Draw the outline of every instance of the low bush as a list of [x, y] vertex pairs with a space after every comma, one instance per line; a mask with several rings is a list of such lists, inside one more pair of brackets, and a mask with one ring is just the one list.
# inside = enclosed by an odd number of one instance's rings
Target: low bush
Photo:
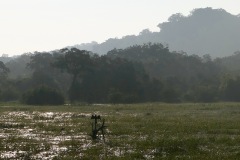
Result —
[[24, 94], [23, 95], [22, 102], [26, 104], [33, 105], [60, 105], [64, 104], [64, 98], [62, 94], [61, 94], [57, 91], [51, 88], [45, 86], [41, 86], [41, 87], [35, 89], [27, 92]]

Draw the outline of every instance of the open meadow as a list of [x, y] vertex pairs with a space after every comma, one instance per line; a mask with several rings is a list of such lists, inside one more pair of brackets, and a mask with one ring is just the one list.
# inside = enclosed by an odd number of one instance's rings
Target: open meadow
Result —
[[[0, 159], [66, 159], [70, 160], [75, 159], [197, 159], [240, 159], [240, 103], [234, 103], [182, 104], [147, 103], [145, 104], [119, 105], [96, 105], [62, 106], [29, 106], [9, 104], [1, 104], [0, 109]], [[93, 141], [91, 137], [92, 125], [91, 114], [100, 115], [105, 121], [106, 129], [105, 142], [100, 135], [99, 139]]]

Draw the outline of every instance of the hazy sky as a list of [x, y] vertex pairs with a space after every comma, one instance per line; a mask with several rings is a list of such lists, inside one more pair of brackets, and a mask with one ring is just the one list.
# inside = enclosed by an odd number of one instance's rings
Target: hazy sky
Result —
[[232, 14], [236, 15], [240, 13], [240, 0], [0, 0], [0, 56], [2, 54], [17, 55], [25, 52], [42, 51], [48, 51], [65, 47], [65, 46], [79, 44], [93, 41], [102, 42], [109, 38], [121, 37], [127, 35], [137, 34], [144, 29], [148, 28], [153, 31], [160, 31], [156, 26], [162, 22], [167, 21], [168, 17], [175, 13], [182, 13], [187, 16], [193, 8], [200, 8], [211, 7], [215, 9], [221, 7]]

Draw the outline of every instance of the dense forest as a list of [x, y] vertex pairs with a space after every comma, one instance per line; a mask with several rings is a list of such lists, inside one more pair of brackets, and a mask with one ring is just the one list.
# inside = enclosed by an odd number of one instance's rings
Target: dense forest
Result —
[[239, 65], [240, 53], [237, 52], [233, 55], [228, 57], [212, 59], [210, 55], [203, 55], [202, 57], [195, 55], [189, 55], [184, 52], [176, 52], [170, 51], [168, 47], [159, 43], [150, 43], [142, 45], [137, 45], [123, 49], [114, 49], [110, 51], [105, 55], [100, 56], [89, 51], [76, 49], [77, 48], [67, 49], [67, 48], [52, 52], [38, 52], [25, 54], [4, 62], [0, 61], [0, 100], [5, 102], [8, 101], [18, 101], [28, 104], [50, 104], [77, 103], [130, 103], [153, 102], [206, 102], [229, 101], [240, 101], [240, 74]]
[[28, 104], [43, 104], [84, 103], [130, 103], [153, 102], [207, 102], [230, 101], [240, 101], [240, 67], [239, 36], [240, 20], [239, 15], [232, 15], [222, 9], [202, 8], [192, 10], [191, 15], [185, 16], [179, 13], [173, 15], [165, 22], [158, 25], [160, 32], [152, 32], [147, 29], [143, 30], [138, 36], [133, 35], [125, 36], [120, 39], [112, 38], [100, 44], [95, 42], [67, 47], [63, 49], [47, 52], [26, 53], [15, 57], [8, 57], [4, 55], [0, 58], [0, 101], [17, 101]]

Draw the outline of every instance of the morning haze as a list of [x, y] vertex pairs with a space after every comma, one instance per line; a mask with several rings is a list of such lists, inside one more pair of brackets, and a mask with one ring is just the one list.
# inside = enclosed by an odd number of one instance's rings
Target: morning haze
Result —
[[228, 12], [234, 15], [239, 14], [239, 2], [233, 0], [223, 1], [208, 1], [196, 0], [192, 1], [186, 0], [181, 1], [171, 0], [166, 1], [158, 0], [142, 0], [138, 1], [134, 0], [121, 0], [106, 0], [103, 2], [96, 0], [83, 1], [73, 0], [70, 1], [64, 0], [59, 1], [55, 0], [21, 0], [23, 1], [14, 0], [10, 1], [0, 1], [0, 22], [1, 26], [0, 33], [0, 54], [17, 55], [24, 53], [38, 51], [48, 51], [58, 49], [67, 46], [95, 41], [101, 43], [110, 38], [121, 37], [129, 35], [137, 35], [144, 29], [148, 28], [152, 31], [159, 31], [157, 24], [166, 22], [171, 15], [177, 13], [181, 13], [186, 16], [195, 8], [202, 8], [211, 7], [215, 9], [223, 8]]
[[98, 44], [95, 42], [79, 45], [73, 46], [82, 49], [86, 49], [101, 54], [106, 54], [110, 50], [115, 49], [113, 48], [122, 49], [137, 44], [142, 44], [150, 42], [155, 43], [161, 43], [169, 46], [169, 49], [173, 51], [183, 51], [189, 54], [194, 54], [202, 56], [202, 55], [207, 54], [211, 55], [213, 57], [222, 57], [231, 55], [236, 51], [240, 50], [240, 41], [238, 41], [240, 34], [239, 30], [240, 26], [240, 15], [233, 15], [222, 9], [202, 8], [192, 10], [190, 14], [186, 16], [180, 13], [174, 14], [167, 19], [169, 20], [158, 25], [160, 32], [152, 32], [147, 29], [143, 30], [137, 36], [133, 35], [126, 36], [120, 39], [116, 38], [112, 39], [108, 39], [105, 43]]
[[233, 0], [223, 1], [182, 0], [178, 1], [170, 0], [166, 1], [158, 0], [91, 0], [87, 1], [71, 0], [9, 0], [0, 2], [0, 51], [2, 55], [0, 59], [0, 159], [39, 159], [54, 160], [58, 159], [73, 160], [89, 159], [93, 160], [106, 159], [119, 159], [123, 160], [136, 159], [196, 159], [209, 160], [222, 159], [233, 160], [240, 159], [240, 61], [240, 29], [239, 3]]

